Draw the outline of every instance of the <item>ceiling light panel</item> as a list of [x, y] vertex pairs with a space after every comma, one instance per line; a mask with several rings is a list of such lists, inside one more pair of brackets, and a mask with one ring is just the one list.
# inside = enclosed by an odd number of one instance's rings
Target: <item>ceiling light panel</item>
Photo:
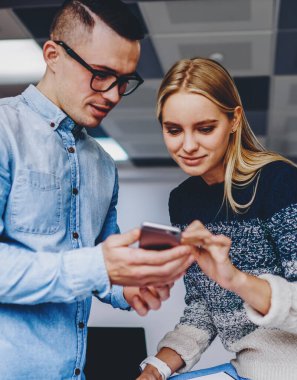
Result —
[[45, 70], [45, 63], [43, 59], [42, 50], [34, 40], [28, 39], [19, 39], [15, 40], [1, 40], [0, 43], [1, 58], [0, 63], [0, 84], [19, 84], [32, 82], [34, 83], [40, 80]]

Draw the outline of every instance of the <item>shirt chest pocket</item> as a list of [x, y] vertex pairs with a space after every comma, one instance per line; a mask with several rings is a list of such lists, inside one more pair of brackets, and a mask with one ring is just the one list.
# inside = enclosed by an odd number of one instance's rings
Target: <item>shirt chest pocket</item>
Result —
[[12, 226], [17, 230], [21, 232], [39, 234], [53, 234], [58, 230], [61, 223], [61, 211], [62, 195], [60, 178], [53, 174], [26, 170], [17, 171], [17, 173], [12, 190], [11, 219]]

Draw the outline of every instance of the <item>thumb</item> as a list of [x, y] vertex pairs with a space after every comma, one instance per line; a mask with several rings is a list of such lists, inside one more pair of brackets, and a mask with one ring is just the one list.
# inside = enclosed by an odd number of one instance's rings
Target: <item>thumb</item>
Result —
[[113, 247], [117, 247], [128, 246], [138, 241], [140, 236], [140, 229], [138, 228], [139, 229], [134, 229], [125, 233], [121, 234], [113, 235], [111, 244]]

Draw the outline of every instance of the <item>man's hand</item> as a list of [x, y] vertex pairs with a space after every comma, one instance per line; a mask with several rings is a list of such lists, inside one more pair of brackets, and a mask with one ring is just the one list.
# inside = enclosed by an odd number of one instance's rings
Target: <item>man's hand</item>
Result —
[[145, 316], [149, 310], [158, 310], [161, 306], [162, 302], [168, 299], [170, 295], [170, 290], [173, 285], [173, 283], [169, 285], [165, 285], [161, 287], [147, 287], [143, 288], [133, 287], [124, 287], [124, 296], [128, 304], [141, 316]]
[[144, 287], [153, 286], [159, 287], [170, 284], [182, 276], [190, 265], [194, 262], [191, 246], [183, 245], [162, 251], [150, 251], [129, 246], [138, 241], [140, 236], [140, 230], [136, 229], [124, 234], [114, 235], [107, 238], [102, 247], [105, 262], [111, 283], [120, 285]]

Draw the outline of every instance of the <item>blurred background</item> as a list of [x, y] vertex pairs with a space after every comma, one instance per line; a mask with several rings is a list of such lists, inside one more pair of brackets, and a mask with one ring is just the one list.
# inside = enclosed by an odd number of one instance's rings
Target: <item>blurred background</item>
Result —
[[[185, 178], [169, 157], [162, 141], [160, 127], [155, 117], [155, 107], [156, 91], [163, 75], [175, 61], [185, 57], [203, 56], [212, 58], [223, 64], [235, 78], [251, 126], [257, 136], [267, 148], [278, 151], [297, 162], [297, 0], [226, 0], [138, 1], [128, 0], [129, 6], [142, 19], [148, 36], [142, 41], [142, 55], [138, 69], [146, 82], [133, 94], [123, 99], [117, 107], [92, 134], [108, 150], [118, 163], [120, 180], [120, 191], [118, 212], [120, 226], [123, 232], [147, 220], [162, 223], [169, 223], [167, 203], [169, 192]], [[55, 11], [62, 1], [58, 0], [0, 0], [0, 97], [13, 96], [24, 90], [29, 83], [37, 83], [44, 71], [41, 46], [48, 37], [48, 29]], [[166, 302], [158, 312], [152, 312], [143, 319], [134, 314], [113, 310], [108, 306], [94, 300], [89, 326], [114, 327], [144, 327], [148, 354], [154, 354], [159, 339], [177, 323], [184, 306], [184, 285], [180, 280], [173, 289], [171, 299]], [[215, 341], [195, 368], [219, 364], [233, 356], [225, 351], [219, 341]]]

